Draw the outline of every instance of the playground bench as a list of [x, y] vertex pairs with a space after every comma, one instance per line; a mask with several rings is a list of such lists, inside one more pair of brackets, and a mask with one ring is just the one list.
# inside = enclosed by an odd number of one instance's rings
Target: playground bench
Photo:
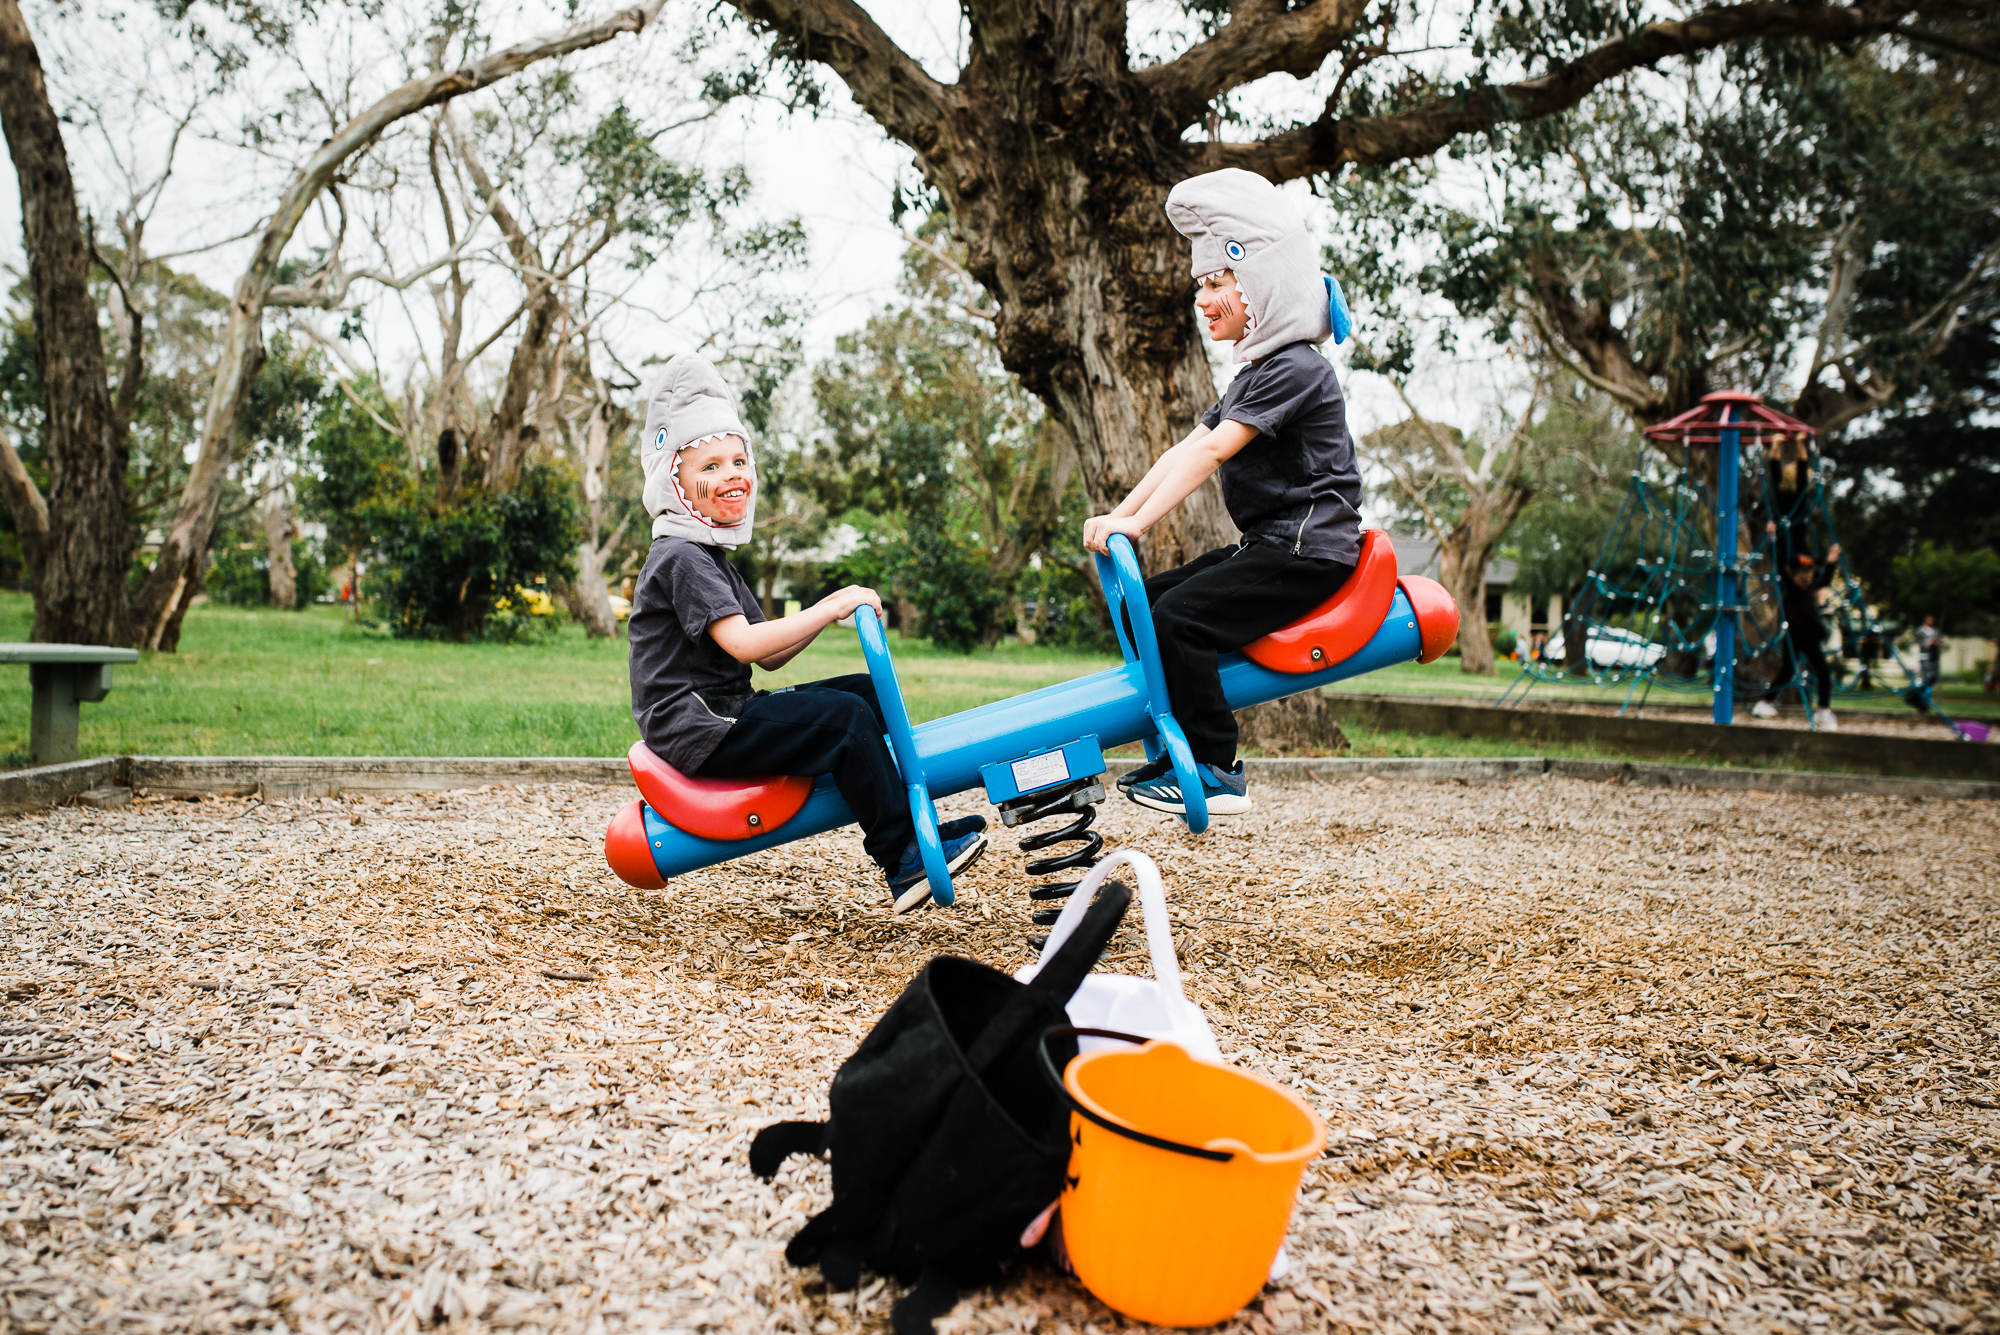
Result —
[[35, 643], [0, 644], [0, 663], [28, 664], [32, 689], [30, 748], [35, 763], [48, 764], [67, 762], [78, 758], [79, 703], [103, 701], [110, 689], [112, 665], [136, 663], [139, 655], [135, 649], [90, 645]]

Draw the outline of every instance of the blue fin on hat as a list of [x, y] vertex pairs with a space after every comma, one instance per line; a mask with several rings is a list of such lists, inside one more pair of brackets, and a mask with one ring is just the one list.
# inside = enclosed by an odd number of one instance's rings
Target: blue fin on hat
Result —
[[1329, 311], [1333, 341], [1337, 344], [1343, 343], [1352, 330], [1352, 318], [1342, 288], [1336, 279], [1330, 276], [1322, 276], [1327, 291]]

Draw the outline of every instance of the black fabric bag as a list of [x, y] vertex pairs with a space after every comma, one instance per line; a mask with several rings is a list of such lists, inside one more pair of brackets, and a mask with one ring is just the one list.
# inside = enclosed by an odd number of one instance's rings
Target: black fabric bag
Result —
[[[1063, 1007], [1115, 933], [1130, 902], [1130, 888], [1112, 882], [1103, 887], [1079, 928], [1028, 985], [978, 962], [951, 957], [933, 958], [839, 1070], [830, 1086], [828, 1122], [783, 1122], [759, 1131], [749, 1151], [752, 1171], [768, 1180], [789, 1154], [830, 1152], [834, 1201], [794, 1236], [785, 1253], [794, 1265], [818, 1263], [830, 1287], [843, 1290], [857, 1285], [862, 1266], [917, 1286], [893, 1310], [896, 1335], [921, 1335], [956, 1302], [960, 1288], [992, 1283], [1023, 1252], [1022, 1233], [1061, 1194], [1070, 1150], [1067, 1101], [1050, 1088], [1041, 1071], [1044, 1032], [1069, 1023]], [[1064, 1064], [1078, 1052], [1074, 1035], [1063, 1034], [1049, 1057]]]

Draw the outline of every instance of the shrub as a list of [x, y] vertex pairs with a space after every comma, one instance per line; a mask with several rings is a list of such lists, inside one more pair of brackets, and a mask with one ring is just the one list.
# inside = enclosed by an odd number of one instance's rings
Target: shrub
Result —
[[[514, 588], [542, 577], [569, 578], [582, 523], [568, 478], [552, 465], [523, 467], [516, 487], [497, 497], [471, 491], [448, 509], [425, 503], [379, 508], [374, 515], [376, 564], [369, 571], [372, 591], [395, 635], [407, 638], [516, 638], [531, 631], [536, 621], [512, 596]], [[497, 605], [504, 599], [516, 604], [504, 610]]]
[[270, 561], [260, 545], [249, 543], [225, 543], [215, 549], [212, 562], [204, 576], [204, 586], [211, 599], [234, 606], [265, 607], [269, 601], [268, 573]]

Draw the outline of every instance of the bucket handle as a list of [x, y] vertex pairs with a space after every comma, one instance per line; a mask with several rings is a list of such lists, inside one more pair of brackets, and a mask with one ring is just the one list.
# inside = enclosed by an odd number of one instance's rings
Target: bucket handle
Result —
[[1044, 1074], [1069, 1108], [1092, 1123], [1117, 1135], [1151, 1147], [1212, 1162], [1226, 1163], [1236, 1157], [1233, 1151], [1194, 1146], [1149, 1134], [1105, 1117], [1076, 1099], [1067, 1088], [1048, 1051], [1048, 1039], [1052, 1037], [1100, 1037], [1142, 1046], [1150, 1040], [1138, 1035], [1104, 1029], [1062, 1025], [1048, 1028], [1036, 1046]]
[[[1136, 850], [1120, 848], [1096, 864], [1077, 887], [1050, 932], [1041, 957], [1032, 968], [1038, 971], [1078, 926], [1096, 890], [1119, 864], [1130, 864], [1136, 876], [1153, 975], [1161, 990], [1181, 1005], [1187, 1005], [1168, 914], [1162, 881], [1157, 866], [1149, 856]], [[1026, 982], [1032, 974], [1020, 975], [1016, 975]]]

